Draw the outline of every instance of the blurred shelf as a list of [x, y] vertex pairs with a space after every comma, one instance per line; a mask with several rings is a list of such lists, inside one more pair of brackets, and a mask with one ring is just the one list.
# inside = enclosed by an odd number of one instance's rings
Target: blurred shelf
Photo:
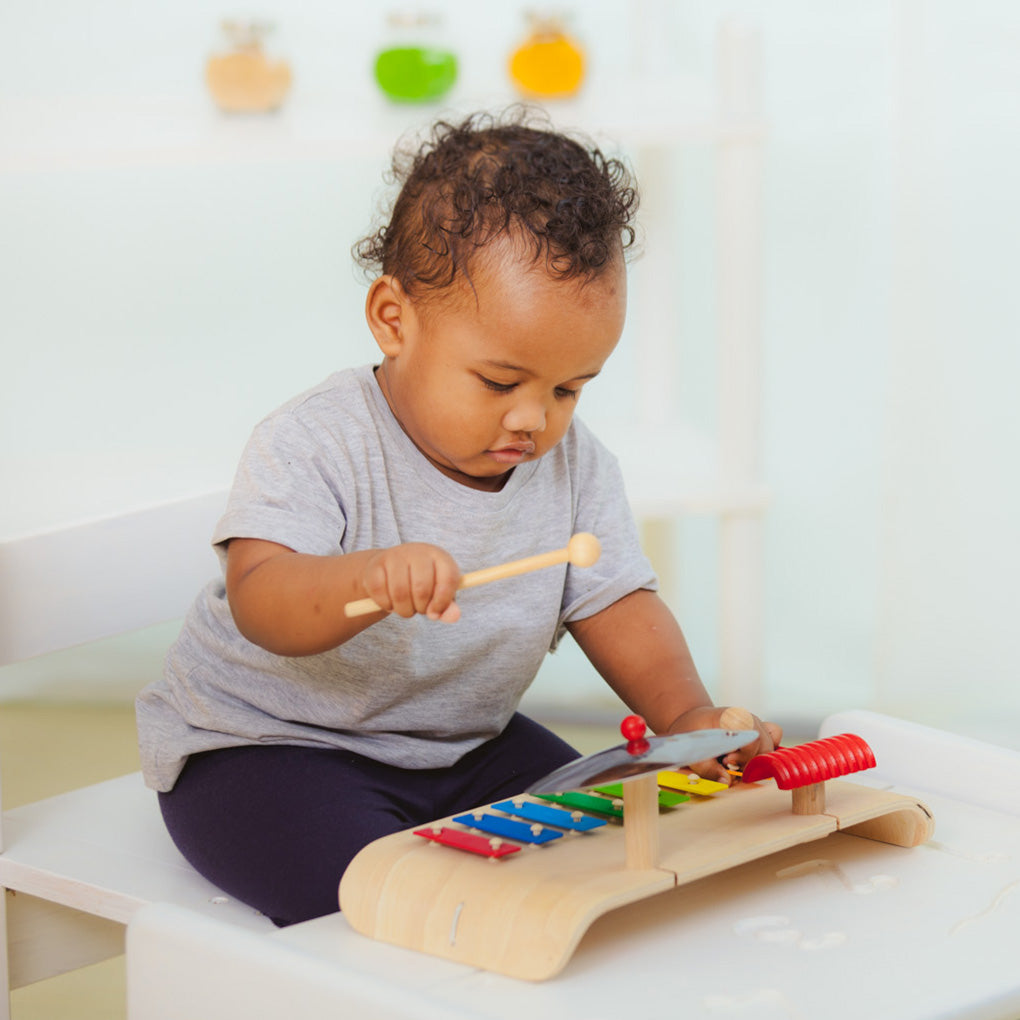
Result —
[[[0, 99], [0, 172], [12, 173], [152, 166], [193, 166], [256, 162], [317, 162], [387, 156], [396, 140], [410, 129], [423, 127], [437, 118], [482, 109], [498, 110], [520, 99], [507, 92], [454, 97], [447, 104], [397, 105], [370, 91], [323, 102], [296, 98], [277, 113], [264, 115], [223, 115], [206, 96], [61, 96]], [[585, 131], [633, 147], [710, 143], [723, 138], [759, 138], [765, 127], [754, 118], [719, 117], [700, 83], [678, 78], [628, 84], [628, 88], [586, 93], [574, 100], [549, 103], [544, 108], [558, 127]]]
[[617, 425], [600, 423], [596, 430], [601, 439], [619, 458], [629, 500], [637, 517], [647, 519], [668, 519], [690, 515], [708, 515], [759, 514], [765, 510], [769, 495], [763, 485], [731, 479], [724, 472], [714, 438], [679, 421], [667, 424]]

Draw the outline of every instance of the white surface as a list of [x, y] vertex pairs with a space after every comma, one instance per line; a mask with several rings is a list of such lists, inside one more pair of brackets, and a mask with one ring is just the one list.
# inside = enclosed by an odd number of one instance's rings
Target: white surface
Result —
[[172, 843], [161, 818], [156, 793], [146, 788], [138, 772], [7, 811], [3, 818], [4, 851], [0, 856], [0, 886], [68, 905], [125, 924], [137, 909], [148, 902], [170, 902], [255, 931], [269, 931], [272, 923], [251, 908], [231, 900], [195, 872]]
[[[465, 1020], [474, 1014], [431, 1001], [429, 987], [436, 979], [433, 975], [416, 982], [413, 970], [400, 973], [400, 987], [391, 987], [382, 999], [379, 995], [379, 984], [386, 976], [370, 969], [361, 972], [357, 950], [343, 969], [325, 965], [312, 954], [242, 930], [228, 929], [217, 923], [170, 905], [154, 904], [140, 911], [129, 927], [127, 945], [130, 964], [127, 995], [128, 1016], [142, 1020], [204, 1020], [210, 1018], [243, 1017], [247, 1020], [271, 1020], [340, 1017], [398, 1020], [409, 1017], [426, 1020]], [[215, 962], [215, 980], [206, 980], [204, 969], [190, 970], [199, 957]]]
[[[325, 1007], [341, 1008], [348, 980], [359, 1007], [368, 995], [369, 1015], [390, 1018], [441, 1015], [482, 1018], [573, 1017], [600, 1020], [641, 1012], [689, 1018], [752, 1017], [758, 1020], [858, 1020], [863, 1016], [912, 1020], [1014, 1020], [1020, 1011], [1020, 972], [1016, 966], [1015, 935], [1020, 919], [1020, 820], [1018, 814], [966, 802], [975, 782], [996, 790], [995, 774], [1020, 775], [1020, 755], [874, 715], [853, 713], [864, 737], [897, 738], [904, 759], [923, 771], [957, 758], [965, 743], [971, 757], [942, 792], [924, 795], [936, 818], [936, 838], [921, 847], [906, 850], [839, 833], [615, 911], [595, 923], [560, 976], [540, 985], [521, 982], [374, 942], [353, 933], [339, 913], [255, 939], [159, 906], [143, 909], [129, 927], [128, 964], [130, 1020], [154, 1020], [197, 1013], [204, 1003], [215, 1004], [218, 1020], [275, 1015], [257, 1003], [289, 1002], [288, 994], [313, 986], [322, 992], [308, 1011], [297, 1001], [294, 1018], [321, 1016]], [[991, 761], [1001, 773], [981, 771]]]

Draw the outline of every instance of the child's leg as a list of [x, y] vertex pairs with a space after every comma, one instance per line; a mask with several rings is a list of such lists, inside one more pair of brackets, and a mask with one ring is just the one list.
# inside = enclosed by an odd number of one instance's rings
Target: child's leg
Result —
[[475, 749], [450, 768], [418, 770], [399, 769], [344, 751], [276, 745], [244, 746], [192, 755], [172, 791], [158, 795], [164, 820], [180, 852], [202, 874], [229, 895], [256, 908], [281, 926], [336, 912], [339, 880], [355, 853], [377, 838], [518, 793], [578, 753], [554, 734], [518, 713], [501, 735]]
[[168, 830], [181, 852], [197, 870], [226, 893], [256, 908], [280, 926], [338, 911], [338, 881], [354, 855], [372, 840], [431, 818], [432, 804], [415, 805], [415, 784], [401, 781], [408, 773], [348, 752], [278, 745], [229, 748], [191, 756], [172, 792], [160, 794], [160, 805]]

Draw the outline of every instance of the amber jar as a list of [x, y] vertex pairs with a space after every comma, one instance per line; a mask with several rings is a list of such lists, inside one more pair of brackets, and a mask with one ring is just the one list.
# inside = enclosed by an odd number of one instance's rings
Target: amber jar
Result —
[[266, 52], [266, 40], [273, 27], [267, 23], [227, 21], [222, 24], [224, 43], [222, 50], [209, 57], [206, 66], [206, 82], [213, 99], [221, 110], [232, 113], [261, 113], [274, 111], [280, 108], [289, 92], [292, 82], [291, 68], [285, 60], [269, 56]]

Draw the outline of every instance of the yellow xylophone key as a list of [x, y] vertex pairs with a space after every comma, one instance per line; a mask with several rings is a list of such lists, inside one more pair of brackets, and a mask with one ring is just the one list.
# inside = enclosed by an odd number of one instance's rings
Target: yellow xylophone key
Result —
[[674, 771], [662, 771], [657, 774], [657, 783], [660, 787], [664, 787], [686, 793], [710, 796], [718, 792], [730, 788], [725, 784], [703, 778], [691, 773], [685, 773]]

